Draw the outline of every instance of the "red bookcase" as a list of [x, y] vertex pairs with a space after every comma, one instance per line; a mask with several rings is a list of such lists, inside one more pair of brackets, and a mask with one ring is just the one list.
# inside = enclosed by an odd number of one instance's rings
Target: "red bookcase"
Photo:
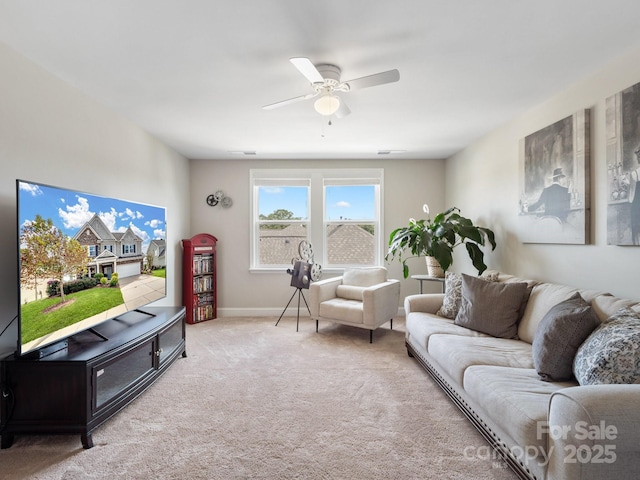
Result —
[[217, 314], [217, 287], [216, 264], [216, 248], [217, 238], [208, 234], [202, 233], [196, 235], [189, 239], [182, 239], [183, 251], [183, 302], [186, 309], [186, 322], [192, 324], [216, 318]]

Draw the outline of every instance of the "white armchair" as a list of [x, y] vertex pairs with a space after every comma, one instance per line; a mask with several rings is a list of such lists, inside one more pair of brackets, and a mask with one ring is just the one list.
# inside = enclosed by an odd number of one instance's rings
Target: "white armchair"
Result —
[[309, 305], [311, 316], [316, 322], [316, 331], [318, 331], [319, 320], [323, 320], [366, 329], [370, 329], [370, 344], [373, 339], [373, 330], [390, 320], [393, 329], [392, 319], [398, 312], [400, 292], [400, 281], [393, 279], [387, 279], [387, 269], [383, 267], [363, 267], [347, 269], [341, 276], [310, 283], [310, 300]]

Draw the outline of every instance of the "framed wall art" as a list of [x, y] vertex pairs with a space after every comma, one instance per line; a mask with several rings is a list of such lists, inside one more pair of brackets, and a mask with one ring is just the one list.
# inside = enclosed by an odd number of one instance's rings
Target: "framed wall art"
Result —
[[608, 205], [607, 210], [607, 243], [614, 245], [640, 245], [640, 187], [640, 135], [640, 82], [606, 99], [606, 148]]
[[526, 243], [582, 244], [589, 243], [590, 219], [589, 167], [590, 159], [590, 110], [584, 109], [525, 137], [520, 143], [520, 171], [519, 227], [522, 241]]

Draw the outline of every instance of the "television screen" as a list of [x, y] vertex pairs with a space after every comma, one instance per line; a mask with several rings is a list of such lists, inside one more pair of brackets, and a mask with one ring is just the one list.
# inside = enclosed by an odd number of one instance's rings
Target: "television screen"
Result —
[[92, 328], [104, 321], [162, 298], [166, 295], [166, 215], [165, 208], [59, 188], [17, 179], [19, 270], [19, 327], [18, 354], [23, 355], [64, 339], [78, 332]]

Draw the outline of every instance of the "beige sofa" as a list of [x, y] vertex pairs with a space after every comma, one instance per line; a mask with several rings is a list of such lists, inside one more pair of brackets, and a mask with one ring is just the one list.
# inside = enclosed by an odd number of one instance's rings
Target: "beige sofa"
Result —
[[[406, 344], [409, 355], [416, 358], [480, 432], [494, 449], [521, 478], [552, 479], [587, 479], [640, 478], [640, 384], [610, 384], [580, 385], [575, 378], [559, 381], [543, 381], [534, 364], [534, 341], [540, 344], [541, 333], [536, 339], [536, 332], [552, 307], [578, 293], [588, 302], [598, 321], [603, 322], [624, 307], [640, 312], [640, 303], [617, 298], [607, 293], [577, 289], [569, 286], [531, 281], [493, 271], [494, 280], [501, 283], [528, 283], [527, 293], [517, 325], [517, 338], [499, 338], [458, 325], [456, 321], [436, 314], [442, 307], [444, 294], [423, 294], [406, 297], [404, 304], [406, 319]], [[462, 452], [471, 459], [488, 453], [470, 448]], [[587, 342], [593, 343], [592, 334], [580, 346], [584, 352]]]

